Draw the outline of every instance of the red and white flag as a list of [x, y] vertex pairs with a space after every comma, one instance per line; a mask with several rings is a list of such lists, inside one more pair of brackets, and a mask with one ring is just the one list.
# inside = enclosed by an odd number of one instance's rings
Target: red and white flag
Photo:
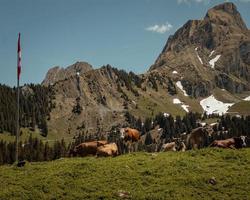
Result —
[[17, 73], [18, 81], [20, 79], [21, 69], [21, 51], [20, 36], [20, 32], [18, 36], [18, 40], [17, 55], [18, 53], [17, 60]]

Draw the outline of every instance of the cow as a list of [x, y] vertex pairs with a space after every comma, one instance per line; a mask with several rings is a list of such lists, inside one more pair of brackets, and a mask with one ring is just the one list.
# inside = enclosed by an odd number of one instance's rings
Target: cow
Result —
[[178, 150], [179, 151], [185, 152], [187, 148], [186, 147], [185, 143], [184, 142], [180, 142]]
[[23, 160], [22, 161], [18, 161], [17, 166], [18, 167], [24, 167], [26, 162]]
[[126, 128], [121, 128], [120, 130], [121, 136], [120, 134], [121, 139], [124, 139], [124, 141], [128, 141], [137, 142], [140, 138], [140, 133], [137, 129], [133, 129], [128, 127]]
[[69, 154], [75, 156], [79, 155], [80, 156], [96, 155], [97, 151], [97, 148], [106, 144], [108, 144], [109, 143], [105, 140], [99, 140], [101, 141], [97, 141], [85, 142], [80, 144], [74, 147], [74, 149], [71, 149]]
[[118, 148], [116, 144], [117, 143], [109, 143], [111, 144], [106, 144], [102, 146], [100, 146], [97, 148], [97, 152], [96, 155], [99, 156], [105, 156], [103, 157], [110, 156], [117, 156], [118, 154]]
[[215, 123], [212, 123], [209, 125], [215, 132], [219, 130], [219, 123], [217, 122], [213, 122]]
[[246, 136], [239, 136], [241, 137], [236, 137], [223, 140], [216, 140], [212, 142], [209, 146], [214, 147], [226, 148], [237, 149], [241, 148], [246, 147]]
[[182, 151], [182, 152], [186, 151], [186, 146], [183, 141], [180, 141], [178, 140], [173, 142], [167, 143], [162, 145], [161, 151]]
[[209, 144], [209, 140], [211, 137], [213, 133], [213, 131], [211, 127], [209, 126], [205, 126], [207, 127], [199, 127], [192, 130], [190, 134], [188, 134], [186, 139], [186, 143], [189, 149], [190, 148], [201, 148], [208, 145]]
[[168, 151], [177, 151], [176, 147], [176, 143], [175, 142], [171, 142], [169, 143], [163, 144], [162, 147], [162, 151], [165, 151], [163, 152]]

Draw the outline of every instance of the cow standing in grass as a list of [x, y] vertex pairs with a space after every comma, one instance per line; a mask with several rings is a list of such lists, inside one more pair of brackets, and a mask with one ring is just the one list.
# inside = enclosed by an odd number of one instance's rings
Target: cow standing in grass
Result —
[[202, 148], [209, 145], [209, 141], [214, 131], [213, 130], [210, 126], [205, 126], [207, 127], [199, 127], [192, 130], [190, 134], [187, 135], [186, 141], [187, 147], [192, 149], [193, 148]]
[[126, 128], [121, 128], [120, 131], [120, 138], [126, 142], [128, 142], [128, 147], [129, 153], [131, 148], [132, 143], [137, 142], [140, 140], [140, 133], [137, 129], [133, 129], [128, 127]]
[[133, 129], [128, 127], [126, 128], [121, 128], [120, 131], [121, 135], [121, 139], [124, 139], [124, 141], [128, 141], [137, 142], [140, 138], [140, 133], [137, 129]]

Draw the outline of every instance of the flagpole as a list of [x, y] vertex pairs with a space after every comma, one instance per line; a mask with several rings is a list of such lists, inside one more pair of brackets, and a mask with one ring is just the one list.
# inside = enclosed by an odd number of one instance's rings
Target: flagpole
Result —
[[16, 161], [18, 164], [18, 150], [19, 150], [18, 148], [19, 144], [18, 146], [19, 142], [19, 78], [17, 78], [17, 114], [16, 129]]
[[20, 130], [19, 125], [19, 109], [20, 105], [19, 107], [20, 102], [19, 100], [20, 96], [19, 98], [20, 93], [19, 88], [19, 82], [21, 70], [21, 54], [20, 37], [20, 32], [18, 36], [18, 40], [17, 57], [17, 110], [16, 127], [16, 152], [15, 159], [18, 164], [19, 160], [19, 154], [18, 156], [19, 152], [19, 134]]

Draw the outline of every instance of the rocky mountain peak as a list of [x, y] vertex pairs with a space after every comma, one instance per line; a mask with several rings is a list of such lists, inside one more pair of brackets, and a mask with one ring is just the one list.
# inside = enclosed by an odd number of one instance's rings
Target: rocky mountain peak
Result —
[[212, 12], [214, 10], [218, 10], [232, 14], [238, 14], [237, 7], [231, 2], [226, 2], [215, 6], [208, 11], [208, 12]]
[[[198, 20], [189, 20], [179, 29], [178, 29], [174, 35], [170, 36], [166, 44], [163, 49], [162, 54], [169, 51], [173, 51], [177, 53], [187, 46], [193, 45], [197, 45], [203, 48], [211, 49], [211, 50], [216, 48], [222, 44], [224, 40], [229, 39], [230, 35], [238, 35], [242, 33], [250, 34], [240, 14], [237, 10], [236, 6], [232, 3], [223, 3], [212, 8], [208, 11], [204, 19]], [[159, 57], [156, 61], [156, 64], [159, 60]]]
[[80, 75], [87, 72], [91, 70], [93, 70], [92, 66], [86, 62], [79, 62], [79, 61], [71, 65], [66, 68], [65, 69], [58, 66], [52, 68], [48, 71], [44, 80], [43, 80], [42, 84], [48, 86], [48, 85], [52, 85], [57, 82], [61, 80], [63, 80], [77, 74], [78, 73]]
[[[204, 18], [200, 20], [188, 20], [182, 27], [177, 30], [173, 36], [170, 36], [163, 50], [152, 66], [151, 66], [149, 71], [155, 70], [167, 72], [167, 76], [173, 77], [177, 81], [181, 81], [185, 89], [192, 95], [196, 97], [202, 96], [206, 96], [212, 92], [210, 91], [217, 87], [228, 90], [232, 93], [240, 93], [250, 88], [250, 74], [249, 57], [250, 43], [250, 33], [235, 5], [232, 3], [223, 3], [208, 10], [208, 11]], [[177, 71], [179, 76], [173, 75], [172, 71]], [[201, 88], [202, 84], [206, 85]]]
[[231, 25], [229, 26], [234, 26], [243, 30], [247, 30], [247, 27], [242, 18], [236, 7], [233, 3], [228, 2], [216, 6], [208, 10], [208, 11], [204, 19], [209, 21], [215, 24], [226, 26]]
[[66, 68], [66, 70], [71, 72], [74, 73], [78, 72], [81, 73], [79, 74], [84, 73], [93, 69], [91, 65], [86, 62], [79, 61], [70, 66]]

